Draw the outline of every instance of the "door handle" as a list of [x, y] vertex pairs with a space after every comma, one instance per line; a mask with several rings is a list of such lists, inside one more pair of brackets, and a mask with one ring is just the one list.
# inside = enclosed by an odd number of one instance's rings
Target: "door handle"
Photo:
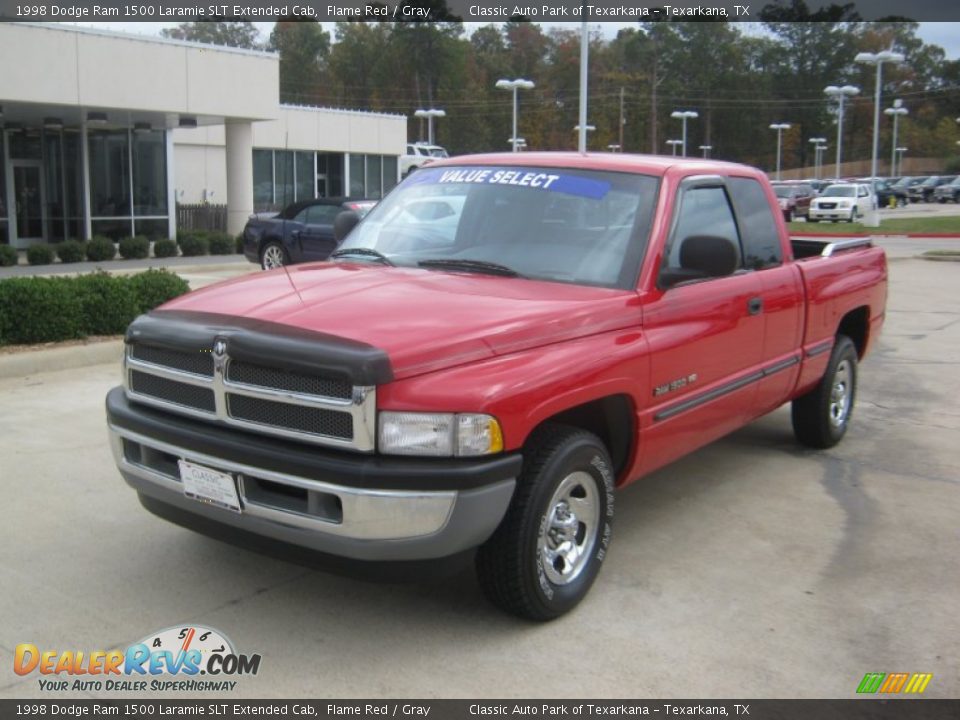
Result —
[[749, 300], [747, 304], [748, 311], [750, 315], [757, 315], [761, 313], [763, 308], [763, 301], [761, 297], [754, 297]]

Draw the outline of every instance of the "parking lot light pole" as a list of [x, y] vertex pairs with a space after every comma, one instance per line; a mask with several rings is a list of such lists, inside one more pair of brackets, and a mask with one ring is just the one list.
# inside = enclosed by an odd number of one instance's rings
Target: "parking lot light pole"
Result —
[[420, 118], [426, 118], [428, 123], [428, 145], [434, 145], [433, 122], [433, 118], [445, 117], [446, 114], [444, 110], [432, 109], [419, 109], [415, 111], [414, 116]]
[[700, 145], [699, 148], [703, 154], [703, 158], [709, 158], [710, 151], [713, 149], [711, 145]]
[[826, 139], [821, 137], [815, 137], [813, 138], [809, 138], [809, 142], [814, 144], [815, 158], [815, 162], [814, 173], [815, 179], [820, 179], [820, 146], [826, 142]]
[[791, 124], [787, 123], [775, 123], [769, 125], [769, 128], [777, 131], [777, 144], [776, 167], [776, 178], [778, 182], [781, 178], [781, 159], [782, 137], [782, 132], [791, 128]]
[[512, 92], [513, 105], [512, 116], [512, 151], [517, 153], [518, 149], [517, 139], [518, 135], [517, 129], [518, 107], [518, 100], [517, 91], [520, 89], [530, 90], [536, 86], [532, 81], [524, 79], [516, 79], [512, 80], [504, 79], [499, 79], [495, 85], [498, 88]]
[[682, 156], [686, 158], [687, 152], [687, 119], [694, 119], [698, 117], [698, 112], [690, 110], [682, 111], [677, 110], [671, 113], [671, 117], [677, 119], [681, 119], [682, 123]]
[[839, 103], [838, 111], [837, 130], [837, 141], [836, 158], [835, 179], [840, 180], [840, 169], [842, 153], [842, 135], [844, 108], [844, 102], [846, 97], [852, 97], [860, 93], [860, 89], [854, 86], [846, 85], [840, 87], [832, 85], [824, 89], [825, 94], [837, 99]]
[[887, 62], [897, 64], [904, 62], [904, 55], [890, 50], [877, 53], [859, 53], [854, 57], [855, 62], [876, 66], [874, 120], [871, 169], [871, 178], [877, 178], [877, 169], [879, 134], [879, 124], [882, 82], [882, 65]]
[[894, 176], [897, 174], [896, 167], [896, 153], [898, 129], [898, 120], [900, 116], [908, 114], [908, 109], [902, 106], [902, 99], [895, 99], [892, 107], [884, 109], [884, 113], [893, 118], [893, 124], [891, 166], [890, 176]]
[[828, 147], [826, 144], [823, 144], [815, 146], [817, 167], [818, 165], [817, 175], [816, 179], [819, 180], [821, 179], [822, 170], [824, 154]]
[[682, 145], [682, 140], [676, 139], [669, 139], [665, 142], [672, 147], [672, 156], [677, 156], [677, 147]]

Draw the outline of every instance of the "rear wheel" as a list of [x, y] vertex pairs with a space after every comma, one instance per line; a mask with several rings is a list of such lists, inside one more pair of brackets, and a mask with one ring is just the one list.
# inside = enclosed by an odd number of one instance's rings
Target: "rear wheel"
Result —
[[815, 388], [792, 403], [792, 424], [796, 438], [801, 444], [820, 449], [832, 447], [842, 439], [848, 428], [856, 396], [857, 366], [857, 352], [852, 340], [840, 334], [836, 339], [824, 376]]
[[524, 452], [524, 464], [510, 508], [497, 530], [477, 553], [476, 568], [482, 590], [491, 601], [505, 611], [525, 618], [543, 621], [555, 618], [572, 609], [585, 597], [597, 575], [611, 539], [613, 511], [614, 479], [609, 454], [600, 439], [591, 433], [569, 426], [549, 424], [534, 432]]
[[289, 257], [285, 249], [278, 242], [270, 242], [263, 246], [260, 253], [261, 267], [265, 270], [274, 269], [289, 264]]

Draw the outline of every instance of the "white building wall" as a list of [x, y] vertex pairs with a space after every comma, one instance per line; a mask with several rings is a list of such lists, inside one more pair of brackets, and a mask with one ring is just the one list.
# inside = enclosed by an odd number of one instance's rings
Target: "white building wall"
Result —
[[194, 204], [206, 201], [221, 204], [226, 202], [226, 156], [224, 146], [208, 146], [192, 144], [176, 144], [174, 148], [174, 185], [177, 203]]

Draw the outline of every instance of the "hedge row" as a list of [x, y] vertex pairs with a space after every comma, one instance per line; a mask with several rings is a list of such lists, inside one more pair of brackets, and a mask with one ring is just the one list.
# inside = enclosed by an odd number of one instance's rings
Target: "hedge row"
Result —
[[[45, 265], [53, 263], [55, 258], [66, 264], [80, 262], [85, 259], [94, 262], [113, 260], [118, 253], [124, 259], [142, 259], [150, 257], [150, 242], [147, 237], [124, 237], [116, 244], [106, 237], [95, 237], [88, 242], [69, 240], [49, 245], [32, 245], [27, 250], [27, 258], [30, 265]], [[239, 254], [243, 252], [242, 235], [235, 237], [227, 233], [198, 231], [179, 234], [177, 239], [160, 239], [153, 242], [153, 255], [157, 258], [175, 257], [180, 254], [187, 256]], [[8, 245], [0, 245], [0, 266], [11, 266], [17, 264], [17, 251]]]
[[97, 335], [121, 334], [136, 316], [188, 291], [187, 281], [164, 269], [151, 269], [131, 276], [113, 276], [101, 271], [75, 277], [31, 277], [0, 280], [0, 344], [19, 344], [58, 341]]

